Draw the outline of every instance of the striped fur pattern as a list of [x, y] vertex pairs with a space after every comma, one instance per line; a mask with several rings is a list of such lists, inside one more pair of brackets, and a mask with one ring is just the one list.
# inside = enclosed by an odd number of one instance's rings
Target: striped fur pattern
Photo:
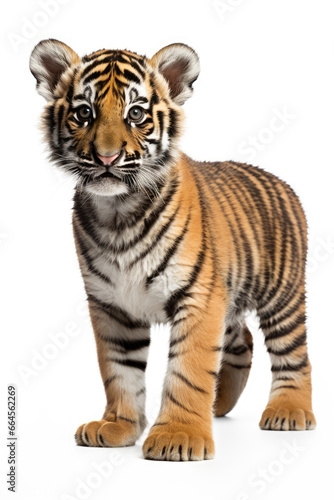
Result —
[[252, 360], [252, 336], [245, 323], [246, 311], [257, 310], [272, 365], [272, 386], [268, 404], [260, 421], [261, 429], [284, 430], [314, 429], [315, 423], [311, 400], [311, 367], [307, 352], [305, 322], [305, 265], [307, 246], [307, 226], [300, 202], [290, 187], [273, 175], [253, 166], [232, 162], [219, 163], [195, 162], [179, 151], [178, 143], [183, 119], [182, 105], [192, 92], [192, 85], [199, 73], [198, 57], [192, 49], [180, 43], [165, 47], [151, 59], [126, 51], [102, 50], [80, 59], [66, 44], [53, 40], [46, 40], [37, 45], [31, 57], [31, 70], [36, 78], [38, 91], [48, 100], [42, 121], [52, 160], [78, 178], [74, 199], [73, 226], [77, 252], [86, 290], [107, 403], [102, 419], [81, 425], [75, 434], [78, 445], [108, 447], [133, 445], [145, 427], [145, 372], [150, 341], [150, 326], [155, 323], [169, 323], [171, 328], [168, 367], [164, 385], [160, 412], [143, 446], [144, 457], [149, 459], [183, 461], [213, 458], [212, 415], [223, 416], [233, 408], [246, 384]]

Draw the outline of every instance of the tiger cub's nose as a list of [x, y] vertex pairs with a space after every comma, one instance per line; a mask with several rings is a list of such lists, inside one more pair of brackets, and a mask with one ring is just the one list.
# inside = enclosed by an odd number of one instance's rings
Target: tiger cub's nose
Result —
[[97, 153], [97, 156], [104, 165], [110, 165], [118, 158], [120, 154], [118, 153], [115, 154], [111, 156], [103, 156]]

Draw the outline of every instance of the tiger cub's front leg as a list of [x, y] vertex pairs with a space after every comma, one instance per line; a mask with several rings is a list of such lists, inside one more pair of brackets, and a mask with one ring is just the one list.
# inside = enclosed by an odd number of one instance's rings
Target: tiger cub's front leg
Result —
[[212, 436], [212, 408], [214, 401], [216, 377], [220, 359], [224, 315], [222, 295], [217, 291], [213, 291], [208, 304], [199, 312], [199, 307], [179, 307], [172, 322], [168, 368], [165, 381], [160, 412], [158, 417], [143, 445], [143, 451], [145, 459], [180, 461], [212, 459], [214, 456], [214, 444]]
[[146, 426], [145, 409], [145, 389], [144, 380], [150, 337], [149, 325], [133, 319], [124, 311], [114, 306], [105, 304], [90, 297], [89, 302], [89, 308], [95, 336], [100, 370], [105, 389], [107, 400], [106, 408], [102, 419], [81, 425], [77, 430], [75, 438], [78, 445], [116, 447], [133, 445]]

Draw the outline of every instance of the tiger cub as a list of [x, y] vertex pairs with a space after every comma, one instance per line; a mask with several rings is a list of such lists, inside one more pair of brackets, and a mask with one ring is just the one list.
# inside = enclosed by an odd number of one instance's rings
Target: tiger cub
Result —
[[168, 323], [171, 328], [168, 367], [163, 390], [160, 412], [143, 445], [143, 454], [146, 459], [180, 461], [213, 459], [212, 417], [225, 415], [232, 410], [247, 382], [252, 360], [252, 336], [246, 325], [245, 312], [256, 309], [271, 361], [272, 383], [269, 401], [260, 421], [261, 430], [312, 430], [316, 424], [311, 401], [311, 367], [307, 352], [305, 321], [305, 265], [307, 246], [307, 226], [300, 202], [290, 187], [273, 175], [253, 166], [232, 162], [196, 162], [178, 150], [183, 120], [182, 104], [192, 95], [192, 87], [199, 74], [199, 60], [194, 50], [183, 44], [172, 44], [162, 49], [150, 59], [125, 50], [100, 50], [81, 58], [64, 43], [51, 39], [38, 43], [31, 56], [30, 69], [37, 81], [37, 90], [47, 101], [42, 121], [51, 159], [64, 170], [76, 176], [77, 182], [74, 198], [73, 225], [75, 241], [96, 341], [98, 359], [107, 402], [102, 419], [81, 425], [75, 433], [76, 444], [84, 446], [117, 447], [133, 445], [145, 428], [145, 372], [150, 341], [150, 326], [154, 323]]

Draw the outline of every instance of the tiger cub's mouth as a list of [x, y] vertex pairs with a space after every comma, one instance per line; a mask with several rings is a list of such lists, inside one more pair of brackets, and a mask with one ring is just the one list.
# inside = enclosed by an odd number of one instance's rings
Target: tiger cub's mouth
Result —
[[119, 179], [119, 177], [115, 176], [115, 175], [108, 171], [106, 172], [105, 172], [97, 177], [96, 179], [107, 178]]

